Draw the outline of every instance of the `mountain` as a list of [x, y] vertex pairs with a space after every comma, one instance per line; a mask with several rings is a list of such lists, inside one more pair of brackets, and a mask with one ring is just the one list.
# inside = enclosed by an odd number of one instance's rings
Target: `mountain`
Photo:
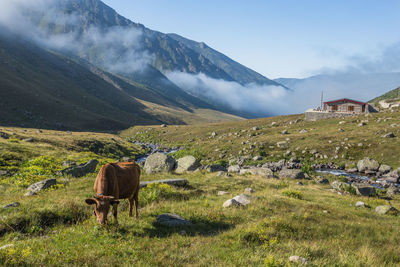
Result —
[[[131, 21], [121, 16], [114, 10], [99, 0], [58, 0], [56, 5], [50, 10], [53, 15], [49, 15], [45, 12], [32, 12], [28, 13], [32, 23], [41, 29], [46, 39], [73, 34], [75, 38], [71, 42], [83, 44], [71, 53], [103, 69], [131, 80], [136, 81], [170, 97], [177, 96], [187, 104], [191, 104], [205, 108], [213, 108], [221, 111], [238, 114], [249, 117], [253, 115], [221, 103], [217, 104], [206, 97], [198, 97], [202, 94], [194, 94], [197, 98], [190, 98], [186, 95], [194, 92], [186, 88], [178, 88], [169, 81], [164, 75], [173, 72], [179, 72], [193, 74], [203, 74], [210, 78], [232, 82], [236, 82], [243, 85], [252, 84], [280, 86], [279, 84], [244, 66], [203, 44], [192, 41], [174, 34], [166, 34], [151, 30], [142, 25]], [[54, 13], [58, 15], [54, 19]]]

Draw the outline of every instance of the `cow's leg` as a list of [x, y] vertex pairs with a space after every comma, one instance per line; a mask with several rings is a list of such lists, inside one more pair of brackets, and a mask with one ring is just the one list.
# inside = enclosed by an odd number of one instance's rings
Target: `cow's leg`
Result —
[[138, 188], [135, 193], [134, 196], [135, 212], [135, 218], [138, 218], [138, 202], [139, 188]]
[[117, 211], [118, 207], [118, 204], [114, 204], [113, 207], [113, 211], [114, 221], [117, 225], [118, 223], [117, 215], [118, 213], [118, 209]]
[[133, 200], [134, 198], [132, 195], [129, 199], [129, 217], [132, 217], [133, 204]]

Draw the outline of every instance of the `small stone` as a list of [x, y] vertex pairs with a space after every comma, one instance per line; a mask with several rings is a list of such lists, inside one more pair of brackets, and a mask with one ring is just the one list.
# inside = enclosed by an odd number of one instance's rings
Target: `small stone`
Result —
[[397, 215], [399, 211], [393, 207], [388, 205], [380, 205], [382, 206], [377, 206], [375, 210], [376, 213], [380, 214], [384, 214]]
[[330, 213], [328, 210], [323, 210], [323, 213], [327, 214]]
[[354, 205], [357, 207], [365, 207], [365, 203], [361, 201], [359, 201]]
[[307, 259], [304, 258], [299, 256], [290, 256], [289, 259], [290, 262], [299, 263], [297, 264], [307, 265], [308, 262]]
[[329, 180], [326, 178], [321, 178], [316, 181], [316, 182], [320, 184], [329, 184]]
[[259, 161], [263, 159], [263, 157], [261, 156], [255, 156], [253, 159], [253, 161]]
[[188, 235], [187, 234], [185, 230], [181, 230], [179, 233], [180, 235], [184, 236]]
[[301, 182], [297, 182], [297, 185], [303, 186], [304, 184]]
[[165, 124], [160, 125], [161, 128], [164, 128], [168, 126]]
[[345, 121], [341, 121], [337, 124], [341, 125], [347, 123]]
[[6, 205], [3, 207], [4, 209], [16, 207], [20, 206], [20, 203], [18, 202], [13, 202], [13, 203]]
[[32, 138], [26, 138], [28, 139], [23, 139], [24, 143], [25, 142], [31, 143], [34, 142], [34, 139]]
[[9, 248], [14, 247], [14, 244], [8, 244], [6, 245], [2, 246], [1, 245], [0, 250], [3, 250]]
[[298, 133], [304, 134], [302, 133], [307, 133], [309, 132], [305, 129], [303, 129]]
[[256, 126], [251, 129], [254, 131], [258, 131], [259, 129], [260, 128]]
[[158, 216], [156, 222], [162, 225], [169, 227], [176, 227], [186, 225], [191, 225], [191, 223], [180, 216], [176, 214], [165, 213]]
[[289, 134], [288, 130], [284, 130], [280, 133], [283, 135]]
[[229, 192], [223, 191], [218, 191], [218, 196], [222, 196], [228, 194], [229, 194]]
[[390, 132], [391, 133], [388, 133], [384, 135], [380, 136], [383, 138], [394, 138], [395, 137], [394, 133]]
[[251, 193], [249, 194], [254, 193], [255, 193], [255, 190], [251, 188], [247, 188], [243, 191], [246, 193]]

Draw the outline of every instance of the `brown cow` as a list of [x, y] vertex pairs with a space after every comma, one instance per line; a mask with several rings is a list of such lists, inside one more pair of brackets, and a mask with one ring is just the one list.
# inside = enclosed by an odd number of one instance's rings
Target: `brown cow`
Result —
[[137, 208], [138, 210], [138, 198], [140, 178], [140, 168], [135, 162], [120, 162], [118, 163], [110, 163], [102, 166], [96, 178], [94, 185], [94, 189], [96, 193], [96, 197], [84, 200], [89, 205], [95, 205], [94, 210], [98, 223], [105, 224], [107, 220], [107, 215], [111, 206], [113, 206], [113, 213], [116, 224], [117, 222], [117, 210], [119, 202], [118, 199], [129, 199], [129, 216], [132, 217], [133, 202], [135, 206], [135, 219], [138, 215]]

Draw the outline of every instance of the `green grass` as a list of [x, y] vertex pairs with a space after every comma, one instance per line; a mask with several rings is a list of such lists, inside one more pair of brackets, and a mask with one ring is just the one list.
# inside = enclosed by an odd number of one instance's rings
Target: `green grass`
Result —
[[[0, 209], [0, 246], [10, 244], [16, 246], [0, 251], [0, 265], [89, 266], [171, 266], [288, 266], [289, 256], [296, 255], [307, 258], [310, 266], [400, 266], [400, 258], [398, 251], [400, 225], [399, 217], [388, 215], [377, 215], [374, 210], [376, 206], [388, 204], [386, 200], [375, 197], [362, 197], [350, 194], [340, 195], [330, 191], [330, 186], [318, 184], [311, 180], [303, 180], [303, 186], [297, 184], [298, 180], [270, 179], [249, 175], [228, 177], [221, 177], [203, 171], [184, 175], [170, 174], [143, 174], [141, 180], [151, 180], [173, 178], [187, 178], [191, 186], [180, 188], [158, 185], [141, 190], [139, 197], [139, 219], [128, 218], [128, 203], [124, 199], [119, 206], [119, 225], [115, 225], [110, 217], [109, 225], [102, 227], [95, 222], [92, 207], [85, 205], [84, 200], [93, 195], [93, 185], [96, 173], [90, 174], [83, 178], [62, 180], [56, 173], [63, 160], [74, 160], [81, 164], [91, 158], [97, 158], [103, 163], [117, 160], [123, 155], [131, 156], [144, 152], [124, 140], [128, 137], [134, 139], [135, 133], [146, 131], [149, 127], [136, 127], [118, 135], [46, 131], [34, 135], [35, 129], [1, 128], [18, 141], [0, 140], [0, 169], [11, 172], [0, 185], [0, 206], [17, 201], [22, 204], [18, 208]], [[366, 138], [374, 147], [349, 147], [348, 152], [355, 160], [365, 156], [371, 156], [394, 167], [399, 166], [398, 158], [390, 156], [398, 153], [398, 139], [380, 139], [380, 131], [391, 129], [390, 124], [400, 122], [399, 113], [380, 113], [367, 118], [346, 118], [346, 123], [339, 126], [337, 120], [288, 124], [300, 116], [291, 116], [203, 126], [169, 126], [165, 128], [154, 127], [148, 141], [155, 138], [165, 145], [182, 145], [186, 147], [182, 155], [192, 152], [200, 153], [202, 162], [226, 162], [249, 144], [240, 144], [250, 138], [254, 151], [262, 150], [267, 154], [262, 161], [282, 158], [287, 149], [269, 148], [277, 142], [290, 138], [289, 150], [298, 151], [316, 149], [321, 153], [330, 155], [341, 142], [356, 144]], [[23, 197], [26, 185], [15, 184], [16, 176], [25, 173], [59, 178], [61, 185], [31, 197]], [[156, 224], [156, 216], [166, 212], [178, 214], [193, 223], [189, 226], [169, 228]], [[248, 207], [223, 209], [222, 205], [226, 200], [242, 193], [247, 186], [256, 190]], [[359, 119], [369, 119], [368, 125], [361, 128], [356, 126]], [[396, 208], [400, 209], [399, 195], [389, 202]], [[261, 127], [254, 136], [247, 137], [253, 126]], [[301, 161], [312, 163], [311, 155], [308, 151]], [[363, 201], [368, 208], [355, 208], [356, 201]], [[92, 144], [95, 139], [102, 144], [91, 148], [80, 144]], [[35, 143], [20, 141], [33, 135]], [[229, 195], [217, 196], [218, 191], [228, 191]], [[310, 130], [308, 134], [297, 134], [303, 128]], [[287, 127], [289, 135], [282, 136], [280, 132]], [[101, 149], [112, 143], [118, 144], [107, 150]], [[277, 121], [279, 126], [271, 127], [271, 121]], [[342, 134], [336, 130], [340, 127], [346, 129]], [[236, 138], [232, 136], [238, 131], [242, 136]], [[338, 159], [337, 163], [343, 163], [349, 159]], [[210, 138], [212, 132], [217, 132], [216, 138]], [[310, 172], [311, 178], [315, 180], [315, 174]], [[328, 177], [330, 181], [341, 178]], [[219, 154], [227, 155], [220, 159]]]

